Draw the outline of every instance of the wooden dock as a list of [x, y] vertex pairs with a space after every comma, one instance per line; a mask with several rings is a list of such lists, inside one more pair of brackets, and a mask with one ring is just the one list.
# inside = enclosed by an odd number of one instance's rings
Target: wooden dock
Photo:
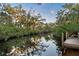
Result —
[[63, 44], [64, 44], [64, 47], [69, 48], [79, 49], [79, 38], [69, 38], [65, 40]]
[[[62, 55], [69, 55], [67, 56], [74, 55], [72, 56], [77, 55], [79, 56], [79, 53], [76, 52], [79, 52], [79, 35], [76, 36], [74, 35], [69, 36], [68, 33], [69, 32], [63, 33], [62, 31], [61, 39], [62, 51]], [[74, 50], [75, 53], [73, 53]], [[70, 53], [70, 51], [71, 51], [71, 52]]]

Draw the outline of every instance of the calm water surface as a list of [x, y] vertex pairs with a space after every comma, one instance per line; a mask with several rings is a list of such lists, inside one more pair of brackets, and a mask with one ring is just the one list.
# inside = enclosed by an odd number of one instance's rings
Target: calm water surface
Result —
[[[74, 50], [73, 50], [68, 49], [67, 52], [68, 53], [62, 54], [63, 51], [61, 49], [61, 41], [57, 39], [54, 38], [52, 33], [48, 33], [50, 34], [43, 34], [31, 36], [25, 37], [14, 39], [12, 39], [6, 42], [0, 43], [0, 55], [7, 56], [55, 56], [68, 55], [68, 54], [71, 55], [73, 54], [74, 56]], [[78, 54], [79, 50], [78, 52], [77, 50], [77, 55], [79, 55], [79, 52]], [[72, 51], [72, 54], [71, 52]]]

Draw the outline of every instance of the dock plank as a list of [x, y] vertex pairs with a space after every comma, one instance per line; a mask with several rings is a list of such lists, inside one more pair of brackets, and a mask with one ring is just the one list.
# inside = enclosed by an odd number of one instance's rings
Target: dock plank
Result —
[[64, 43], [64, 47], [70, 48], [79, 49], [79, 39], [77, 38], [68, 38], [70, 39], [66, 39]]

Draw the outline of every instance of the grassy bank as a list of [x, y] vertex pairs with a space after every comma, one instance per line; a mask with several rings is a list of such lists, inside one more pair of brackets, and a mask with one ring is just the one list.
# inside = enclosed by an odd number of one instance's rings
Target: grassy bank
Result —
[[23, 36], [27, 36], [31, 35], [35, 34], [33, 35], [37, 34], [46, 33], [51, 31], [46, 31], [46, 29], [41, 30], [43, 29], [39, 30], [40, 29], [31, 30], [27, 30], [25, 27], [25, 29], [21, 27], [18, 27], [12, 24], [0, 24], [0, 40], [7, 40], [15, 37], [15, 38]]

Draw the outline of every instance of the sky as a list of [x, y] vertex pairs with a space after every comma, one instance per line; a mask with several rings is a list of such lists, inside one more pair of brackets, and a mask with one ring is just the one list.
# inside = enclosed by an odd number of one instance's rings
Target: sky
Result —
[[56, 17], [57, 11], [61, 10], [62, 9], [64, 4], [60, 3], [44, 3], [40, 4], [36, 3], [16, 3], [18, 4], [14, 3], [11, 5], [14, 6], [21, 4], [24, 9], [27, 10], [31, 9], [36, 10], [36, 12], [40, 13], [42, 17], [43, 18], [47, 20], [44, 22], [50, 23], [48, 22], [53, 22], [53, 23], [57, 20]]

